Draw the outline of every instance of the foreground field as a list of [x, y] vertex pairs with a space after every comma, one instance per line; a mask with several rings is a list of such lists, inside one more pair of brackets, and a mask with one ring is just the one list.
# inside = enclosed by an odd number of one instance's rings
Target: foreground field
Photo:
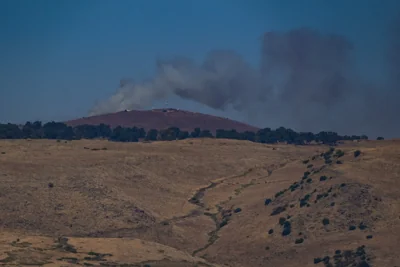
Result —
[[371, 141], [341, 144], [334, 151], [325, 146], [266, 145], [235, 140], [189, 139], [182, 141], [147, 143], [118, 143], [98, 141], [5, 140], [0, 142], [0, 264], [11, 266], [31, 265], [58, 266], [86, 265], [119, 266], [376, 266], [400, 266], [400, 256], [395, 253], [400, 244], [400, 141]]

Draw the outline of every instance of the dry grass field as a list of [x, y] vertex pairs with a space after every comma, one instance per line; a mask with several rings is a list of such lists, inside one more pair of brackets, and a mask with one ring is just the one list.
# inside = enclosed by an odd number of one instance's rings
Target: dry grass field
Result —
[[117, 143], [98, 140], [66, 141], [44, 140], [0, 140], [0, 266], [75, 266], [231, 266], [236, 267], [271, 266], [328, 266], [391, 267], [400, 266], [400, 256], [397, 252], [400, 245], [400, 141], [366, 141], [341, 144], [332, 151], [326, 146], [267, 145], [242, 141], [207, 139], [189, 139], [181, 141], [144, 143]]

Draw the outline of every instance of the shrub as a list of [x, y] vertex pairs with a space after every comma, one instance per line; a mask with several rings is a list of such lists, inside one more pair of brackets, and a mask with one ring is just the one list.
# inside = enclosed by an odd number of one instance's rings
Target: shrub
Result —
[[359, 229], [362, 230], [366, 229], [367, 227], [362, 221], [359, 225]]
[[308, 194], [306, 195], [301, 199], [300, 200], [300, 207], [303, 207], [307, 205], [308, 204], [308, 200], [309, 200], [311, 196], [312, 195]]
[[361, 151], [360, 150], [356, 150], [355, 152], [354, 150], [354, 157], [358, 157], [361, 153]]
[[279, 219], [279, 224], [282, 225], [285, 223], [286, 219], [287, 218], [282, 217], [280, 218]]
[[286, 207], [284, 206], [280, 206], [275, 208], [274, 208], [271, 214], [271, 216], [277, 215], [285, 211], [286, 209]]
[[312, 183], [312, 178], [309, 178], [305, 181], [308, 183]]
[[309, 164], [308, 166], [307, 164], [307, 168], [312, 168], [313, 166], [313, 164]]
[[304, 242], [304, 239], [302, 238], [297, 239], [295, 240], [295, 244], [300, 244]]
[[336, 164], [343, 164], [343, 162], [339, 160], [338, 161], [337, 159]]
[[54, 184], [52, 183], [48, 183], [48, 187], [51, 188], [55, 187], [54, 186]]
[[367, 235], [366, 238], [368, 239], [372, 239], [373, 236], [371, 235]]
[[356, 226], [352, 225], [349, 226], [349, 231], [352, 231], [356, 229]]
[[285, 191], [280, 191], [275, 194], [275, 198], [277, 198], [285, 193], [283, 192]]
[[289, 187], [289, 188], [291, 192], [295, 191], [299, 186], [300, 185], [296, 182]]
[[335, 202], [331, 202], [330, 205], [331, 207], [335, 206]]
[[266, 198], [268, 199], [265, 199], [265, 204], [266, 206], [270, 204], [272, 201], [270, 198]]
[[221, 228], [227, 225], [228, 221], [227, 220], [223, 220], [219, 225], [219, 228]]
[[344, 156], [344, 152], [341, 150], [337, 150], [335, 154], [336, 157], [338, 158]]
[[377, 137], [377, 140], [384, 140], [384, 137]]
[[272, 229], [271, 228], [268, 232], [268, 234], [273, 234], [274, 230]]
[[318, 264], [318, 263], [322, 262], [322, 259], [320, 258], [314, 258], [314, 264]]
[[345, 187], [346, 185], [347, 184], [343, 183], [339, 186], [341, 187]]
[[284, 225], [283, 226], [282, 236], [285, 236], [290, 235], [291, 231], [291, 223], [289, 221], [285, 221]]
[[335, 253], [336, 255], [340, 255], [341, 254], [341, 250], [336, 250]]
[[323, 225], [329, 225], [330, 224], [330, 220], [328, 218], [324, 218], [322, 221]]
[[236, 208], [234, 211], [234, 213], [238, 213], [242, 211], [242, 209], [240, 208]]
[[358, 263], [357, 267], [370, 267], [370, 263], [369, 265], [365, 260], [362, 260], [362, 261]]
[[308, 158], [307, 160], [303, 160], [303, 164], [307, 164], [309, 162]]
[[325, 176], [321, 176], [320, 179], [320, 181], [326, 181], [327, 179], [327, 177]]

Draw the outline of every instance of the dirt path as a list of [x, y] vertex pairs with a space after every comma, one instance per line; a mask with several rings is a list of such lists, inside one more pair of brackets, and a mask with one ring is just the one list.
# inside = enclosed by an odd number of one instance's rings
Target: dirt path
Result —
[[[235, 196], [239, 195], [244, 190], [253, 185], [258, 181], [270, 177], [273, 173], [275, 171], [283, 168], [294, 161], [290, 161], [284, 162], [278, 165], [271, 165], [267, 166], [267, 170], [268, 174], [254, 178], [251, 182], [246, 184], [242, 184], [240, 188], [234, 191], [234, 195], [227, 199], [215, 205], [218, 212], [212, 213], [205, 211], [203, 214], [210, 217], [214, 221], [215, 225], [215, 229], [208, 233], [209, 239], [206, 245], [194, 251], [193, 251], [192, 255], [195, 256], [200, 252], [205, 250], [216, 242], [219, 238], [218, 233], [221, 228], [227, 225], [229, 214], [227, 215], [222, 214], [224, 209], [220, 206], [227, 203]], [[257, 168], [253, 168], [243, 174], [219, 180], [216, 182], [211, 182], [208, 186], [198, 189], [189, 202], [198, 206], [204, 210], [204, 204], [202, 200], [207, 193], [208, 190], [216, 188], [220, 184], [229, 179], [236, 178], [241, 176], [245, 176], [256, 170]], [[258, 167], [263, 168], [265, 167]]]

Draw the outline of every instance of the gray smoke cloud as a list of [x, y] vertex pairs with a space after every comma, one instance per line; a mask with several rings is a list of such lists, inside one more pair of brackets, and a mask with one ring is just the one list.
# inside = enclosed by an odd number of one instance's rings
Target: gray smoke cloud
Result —
[[[106, 100], [95, 105], [90, 112], [91, 115], [120, 111], [126, 109], [141, 109], [149, 106], [156, 100], [164, 99], [172, 95], [198, 102], [217, 110], [235, 110], [247, 116], [247, 122], [262, 127], [274, 127], [285, 126], [301, 131], [333, 130], [342, 133], [366, 133], [372, 135], [400, 135], [400, 124], [395, 123], [400, 110], [398, 103], [400, 76], [400, 37], [398, 23], [394, 23], [390, 36], [391, 42], [388, 68], [388, 85], [373, 85], [360, 78], [356, 71], [352, 55], [354, 48], [350, 41], [342, 36], [331, 34], [323, 34], [310, 28], [300, 28], [285, 32], [268, 32], [263, 35], [261, 49], [260, 66], [256, 68], [252, 66], [233, 50], [217, 50], [209, 52], [201, 64], [197, 64], [189, 58], [181, 57], [157, 62], [157, 72], [153, 79], [139, 83], [126, 80], [122, 81], [116, 93]], [[388, 88], [382, 91], [382, 87]]]

